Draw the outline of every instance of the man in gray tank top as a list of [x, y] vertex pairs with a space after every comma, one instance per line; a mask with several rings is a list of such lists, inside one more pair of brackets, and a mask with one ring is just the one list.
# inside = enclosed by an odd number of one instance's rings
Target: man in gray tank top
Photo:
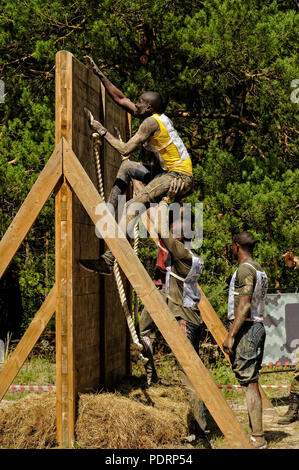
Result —
[[[163, 296], [171, 312], [178, 322], [184, 333], [198, 354], [199, 350], [199, 345], [203, 324], [198, 306], [200, 295], [197, 285], [197, 281], [202, 271], [203, 261], [194, 251], [188, 248], [192, 237], [190, 232], [191, 210], [187, 216], [187, 210], [181, 207], [180, 214], [175, 216], [173, 222], [169, 223], [168, 205], [181, 182], [175, 183], [171, 187], [168, 193], [159, 204], [157, 230], [159, 237], [168, 253], [165, 263], [165, 290]], [[208, 413], [203, 403], [182, 368], [177, 364], [181, 382], [188, 395], [190, 408], [187, 419], [189, 435], [188, 440], [206, 439], [209, 433], [207, 419]], [[144, 344], [151, 322], [148, 313], [140, 322], [140, 333]], [[145, 345], [144, 353], [147, 354], [149, 348]], [[147, 343], [149, 344], [149, 337]]]
[[258, 385], [259, 370], [262, 362], [265, 338], [265, 329], [263, 323], [264, 304], [268, 286], [267, 276], [257, 261], [253, 261], [253, 249], [256, 241], [250, 232], [244, 231], [234, 236], [232, 245], [233, 255], [237, 258], [239, 266], [232, 278], [229, 290], [228, 315], [231, 325], [227, 336], [223, 344], [224, 351], [230, 355], [232, 368], [245, 394], [249, 418], [252, 444], [257, 448], [263, 449], [267, 447], [267, 443], [264, 437], [262, 418], [262, 401]]

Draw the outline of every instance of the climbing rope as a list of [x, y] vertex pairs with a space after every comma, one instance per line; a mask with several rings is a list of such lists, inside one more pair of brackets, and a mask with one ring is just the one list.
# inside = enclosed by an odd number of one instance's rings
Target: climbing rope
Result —
[[[140, 342], [134, 326], [128, 305], [124, 288], [119, 267], [117, 260], [115, 260], [114, 263], [113, 270], [118, 290], [121, 303], [126, 319], [131, 336], [133, 341], [130, 346], [132, 358], [137, 359], [137, 364], [146, 364], [149, 358], [145, 358], [140, 351], [144, 348]], [[93, 143], [93, 147], [99, 192], [99, 193], [103, 200], [105, 200], [104, 187], [103, 183], [100, 159], [99, 148], [101, 144], [99, 133], [92, 133]], [[134, 251], [137, 256], [138, 251], [138, 224], [136, 224], [134, 228]], [[118, 129], [118, 138], [121, 139]], [[123, 159], [127, 159], [127, 157], [123, 157]]]
[[[135, 325], [139, 326], [138, 315], [138, 309], [139, 301], [137, 292], [134, 289], [134, 317]], [[138, 256], [139, 237], [138, 228], [138, 223], [136, 223], [134, 227], [134, 246], [133, 244], [134, 253]], [[134, 190], [134, 192], [134, 197], [136, 194]]]
[[101, 165], [100, 160], [99, 147], [101, 146], [101, 142], [100, 137], [98, 133], [93, 133], [92, 135], [93, 143], [93, 147], [95, 162], [97, 178], [99, 193], [102, 199], [105, 200], [104, 188], [102, 176]]
[[[134, 253], [138, 256], [139, 237], [138, 226], [138, 221], [134, 226], [134, 243], [133, 247]], [[138, 295], [135, 289], [134, 291], [134, 317], [135, 325], [139, 324], [138, 323]], [[115, 132], [117, 135], [118, 139], [122, 142], [123, 142], [119, 129], [116, 127], [114, 127]], [[122, 161], [126, 160], [130, 158], [130, 155], [127, 156], [121, 155]], [[134, 197], [136, 196], [136, 192], [134, 189]]]

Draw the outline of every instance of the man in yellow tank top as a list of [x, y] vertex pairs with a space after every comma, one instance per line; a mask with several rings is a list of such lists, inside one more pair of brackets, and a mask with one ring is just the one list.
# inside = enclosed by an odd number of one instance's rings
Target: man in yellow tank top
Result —
[[[133, 179], [143, 182], [146, 187], [126, 204], [127, 208], [133, 204], [142, 204], [147, 207], [154, 202], [158, 203], [167, 193], [174, 179], [180, 179], [179, 190], [177, 194], [177, 200], [190, 193], [193, 185], [192, 164], [191, 159], [185, 146], [174, 127], [171, 121], [164, 113], [164, 106], [163, 101], [159, 93], [150, 91], [142, 94], [135, 104], [130, 100], [106, 78], [90, 57], [86, 56], [94, 72], [101, 80], [107, 92], [117, 104], [134, 116], [142, 120], [137, 133], [127, 142], [122, 142], [111, 134], [100, 122], [94, 120], [89, 110], [85, 109], [91, 128], [96, 131], [114, 148], [125, 157], [141, 146], [145, 157], [149, 157], [157, 162], [154, 166], [146, 163], [131, 161], [127, 159], [121, 163], [116, 179], [110, 193], [107, 204], [115, 210], [118, 204], [119, 196], [125, 193], [129, 182]], [[103, 274], [113, 274], [114, 255], [108, 250], [99, 260], [80, 260], [80, 263], [85, 269]], [[126, 226], [134, 219], [136, 215], [129, 215], [126, 219]]]

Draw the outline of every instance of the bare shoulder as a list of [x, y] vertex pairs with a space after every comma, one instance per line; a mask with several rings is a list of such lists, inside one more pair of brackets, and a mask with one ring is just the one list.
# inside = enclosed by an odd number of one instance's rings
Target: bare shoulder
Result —
[[158, 129], [159, 131], [159, 125], [157, 121], [157, 120], [152, 117], [148, 117], [142, 122], [139, 128], [140, 131], [145, 132], [149, 135], [151, 135], [157, 131]]

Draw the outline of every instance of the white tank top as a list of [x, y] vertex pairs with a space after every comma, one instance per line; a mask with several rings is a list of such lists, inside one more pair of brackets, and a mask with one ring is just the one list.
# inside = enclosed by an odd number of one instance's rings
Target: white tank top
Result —
[[[250, 316], [250, 320], [257, 321], [263, 321], [264, 315], [264, 308], [268, 286], [268, 279], [266, 273], [262, 271], [257, 270], [254, 266], [246, 262], [242, 264], [246, 264], [255, 269], [256, 273], [256, 283], [254, 291], [251, 298]], [[233, 321], [234, 317], [234, 296], [238, 294], [235, 293], [235, 281], [237, 270], [233, 274], [230, 284], [229, 288], [228, 309], [228, 319]]]

